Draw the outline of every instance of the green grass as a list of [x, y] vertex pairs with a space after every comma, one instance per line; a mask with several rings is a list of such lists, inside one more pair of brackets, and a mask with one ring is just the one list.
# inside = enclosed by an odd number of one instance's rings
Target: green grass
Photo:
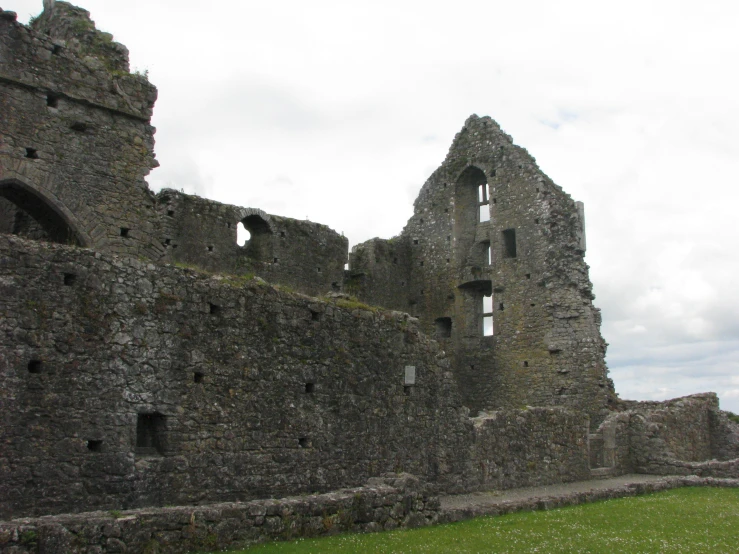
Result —
[[676, 489], [656, 494], [617, 499], [548, 511], [524, 512], [495, 517], [485, 517], [458, 523], [420, 529], [370, 534], [348, 535], [261, 545], [239, 552], [258, 553], [436, 553], [440, 552], [459, 553], [623, 553], [739, 553], [739, 489], [697, 488]]

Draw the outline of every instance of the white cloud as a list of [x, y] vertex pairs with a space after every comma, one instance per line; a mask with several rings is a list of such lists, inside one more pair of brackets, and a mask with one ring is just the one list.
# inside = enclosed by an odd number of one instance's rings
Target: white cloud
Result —
[[[443, 157], [468, 114], [490, 115], [537, 158], [541, 168], [576, 199], [585, 201], [591, 271], [616, 386], [623, 396], [645, 399], [712, 389], [720, 393], [726, 407], [739, 411], [736, 389], [739, 313], [736, 206], [738, 198], [739, 144], [733, 133], [739, 125], [739, 78], [733, 69], [739, 56], [736, 28], [739, 4], [728, 0], [623, 2], [618, 5], [577, 0], [500, 3], [464, 0], [453, 4], [401, 0], [360, 4], [335, 0], [252, 2], [217, 0], [206, 8], [193, 0], [80, 0], [98, 24], [130, 48], [133, 67], [145, 68], [161, 92], [155, 113], [158, 158], [162, 165], [148, 180], [154, 189], [168, 184], [225, 202], [250, 206], [301, 219], [307, 216], [345, 233], [352, 243], [399, 233], [411, 213], [413, 196]], [[16, 10], [25, 19], [42, 8], [39, 0], [7, 0], [3, 8]], [[264, 187], [287, 175], [291, 186]]]

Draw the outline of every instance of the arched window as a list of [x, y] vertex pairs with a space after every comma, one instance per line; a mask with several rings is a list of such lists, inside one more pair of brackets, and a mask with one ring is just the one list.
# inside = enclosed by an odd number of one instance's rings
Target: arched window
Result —
[[253, 260], [266, 262], [272, 260], [272, 232], [268, 222], [259, 215], [253, 214], [244, 218], [237, 226], [237, 244], [243, 248], [247, 256]]
[[48, 201], [32, 189], [15, 180], [0, 181], [0, 232], [10, 233], [28, 238], [72, 245], [82, 245], [79, 235], [71, 225], [60, 209]]

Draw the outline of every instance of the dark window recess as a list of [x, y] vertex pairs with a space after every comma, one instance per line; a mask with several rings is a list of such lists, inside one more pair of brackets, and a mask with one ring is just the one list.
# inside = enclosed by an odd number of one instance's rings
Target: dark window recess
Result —
[[452, 330], [452, 319], [449, 317], [436, 318], [435, 322], [436, 336], [439, 338], [450, 338]]
[[537, 305], [535, 303], [531, 303], [530, 305], [531, 307], [535, 307]]
[[503, 303], [499, 303], [499, 309], [500, 311], [504, 311], [504, 305]]
[[493, 198], [493, 204], [497, 204], [497, 199], [495, 198]]
[[424, 219], [420, 219], [420, 224], [423, 225], [424, 223]]
[[69, 273], [65, 273], [64, 276], [64, 285], [67, 286], [73, 286], [75, 282], [77, 277], [75, 274]]
[[167, 212], [167, 216], [170, 217], [174, 217], [175, 212], [172, 210], [168, 210]]
[[120, 236], [124, 238], [129, 238], [129, 234], [130, 230], [129, 228], [122, 228], [124, 227], [120, 228]]
[[414, 239], [413, 242], [414, 245], [418, 245], [419, 244], [419, 240], [418, 239]]
[[317, 267], [317, 272], [320, 273], [321, 273], [321, 268], [319, 267]]
[[171, 240], [172, 239], [169, 238], [165, 239], [164, 244], [165, 245], [169, 245], [171, 244]]
[[393, 264], [397, 264], [398, 262], [398, 258], [396, 257], [394, 258], [393, 259]]
[[425, 289], [421, 289], [420, 291], [420, 295], [422, 295], [422, 297], [425, 293]]
[[286, 235], [284, 231], [281, 231], [280, 233], [280, 237], [283, 238], [285, 238]]
[[539, 224], [540, 222], [541, 221], [537, 218], [533, 221], [535, 221], [535, 224]]
[[86, 132], [89, 128], [88, 124], [87, 124], [83, 122], [75, 122], [69, 127], [74, 131], [82, 133]]
[[314, 321], [320, 321], [321, 317], [322, 314], [320, 312], [311, 310], [311, 320]]
[[525, 275], [526, 279], [530, 279], [531, 278], [531, 274], [529, 273], [528, 273]]
[[494, 177], [496, 176], [496, 171], [498, 170], [492, 170], [491, 172], [491, 176]]
[[446, 261], [446, 263], [450, 263], [450, 258], [447, 258]]
[[524, 364], [523, 362], [524, 367], [529, 367], [529, 363], [528, 361], [524, 361]]
[[231, 228], [231, 223], [229, 222], [227, 222], [227, 228], [231, 229], [229, 228]]
[[405, 396], [409, 396], [411, 395], [412, 387], [407, 385], [406, 384], [403, 388], [403, 391]]
[[298, 443], [300, 448], [307, 448], [310, 446], [310, 442], [308, 438], [306, 437], [302, 437], [298, 439]]
[[422, 267], [424, 266], [424, 262], [422, 260], [420, 263], [421, 268]]
[[208, 252], [213, 252], [214, 250], [214, 246], [212, 245], [208, 245], [207, 248]]
[[193, 375], [193, 382], [198, 384], [203, 382], [204, 378], [204, 373], [200, 372], [195, 372]]
[[25, 157], [31, 159], [39, 159], [39, 157], [37, 149], [31, 148], [26, 148], [26, 153]]
[[507, 229], [502, 231], [503, 236], [504, 248], [504, 257], [509, 258], [516, 258], [516, 236], [515, 229]]
[[309, 382], [305, 384], [305, 393], [307, 393], [309, 394], [314, 392], [315, 390], [315, 384], [311, 382]]
[[58, 108], [59, 98], [59, 96], [54, 94], [48, 94], [46, 100], [47, 106], [53, 108]]
[[334, 291], [340, 291], [341, 287], [338, 282], [332, 282], [331, 286]]
[[451, 235], [447, 235], [447, 239], [446, 237], [447, 242], [451, 242]]
[[93, 452], [100, 452], [102, 451], [102, 447], [103, 441], [101, 440], [88, 440], [87, 443], [87, 449]]
[[41, 360], [31, 360], [28, 364], [28, 372], [34, 374], [38, 374], [42, 373], [43, 363]]
[[445, 208], [444, 211], [446, 213], [448, 213], [449, 209], [448, 211], [448, 208]]
[[279, 259], [277, 258], [273, 258], [273, 263], [279, 263]]
[[155, 412], [153, 413], [139, 413], [137, 417], [136, 442], [136, 449], [138, 454], [162, 454], [164, 450], [164, 443], [166, 427], [166, 415]]
[[215, 315], [219, 314], [221, 310], [220, 306], [210, 303], [209, 306], [209, 313]]
[[55, 55], [59, 55], [63, 49], [62, 46], [58, 45], [54, 45], [52, 50], [52, 54]]

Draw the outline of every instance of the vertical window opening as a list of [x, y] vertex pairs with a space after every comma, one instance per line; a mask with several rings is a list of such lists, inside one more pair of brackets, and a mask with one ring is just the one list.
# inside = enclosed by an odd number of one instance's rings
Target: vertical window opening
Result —
[[242, 222], [238, 222], [236, 228], [237, 232], [236, 233], [237, 239], [236, 241], [238, 246], [243, 247], [249, 241], [251, 237], [251, 233], [247, 230]]
[[478, 196], [479, 218], [479, 222], [486, 222], [490, 220], [489, 197], [489, 186], [486, 181], [478, 186]]
[[516, 236], [515, 229], [507, 229], [502, 232], [503, 236], [504, 250], [504, 256], [507, 258], [516, 258], [517, 254], [516, 249]]
[[491, 336], [494, 334], [493, 311], [493, 296], [492, 295], [486, 295], [482, 297], [482, 314], [483, 332], [483, 336]]
[[136, 450], [138, 454], [151, 455], [162, 454], [164, 450], [164, 440], [166, 417], [162, 414], [155, 412], [153, 413], [139, 413], [137, 419]]

